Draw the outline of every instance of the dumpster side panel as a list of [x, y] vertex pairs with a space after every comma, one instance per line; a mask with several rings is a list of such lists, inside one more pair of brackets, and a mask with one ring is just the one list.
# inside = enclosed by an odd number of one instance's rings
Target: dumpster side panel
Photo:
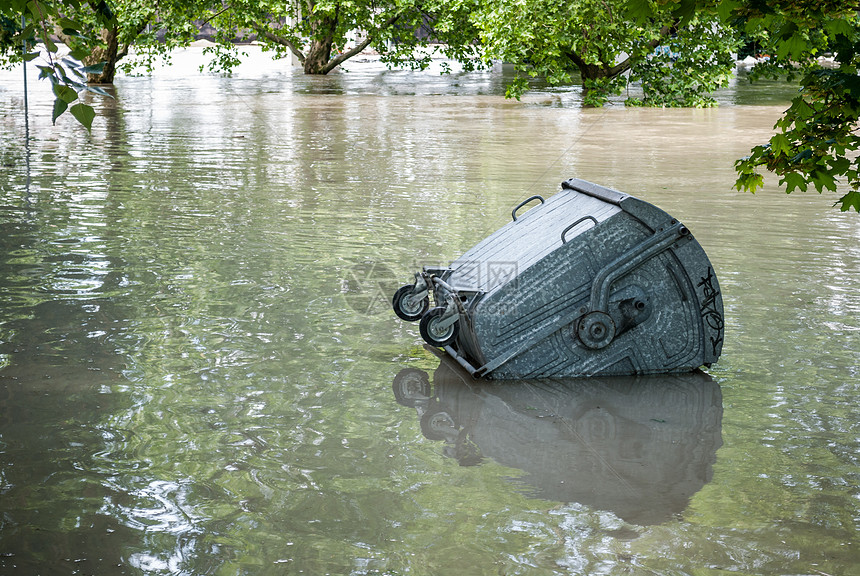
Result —
[[[647, 294], [652, 311], [648, 320], [619, 335], [605, 349], [593, 350], [582, 345], [576, 334], [576, 319], [531, 346], [492, 373], [494, 378], [583, 376], [683, 372], [694, 370], [705, 363], [705, 345], [702, 322], [690, 279], [677, 284], [668, 269], [678, 266], [677, 258], [670, 252], [654, 258], [617, 282], [613, 289], [613, 294], [620, 294], [632, 285]], [[617, 300], [611, 296], [610, 301]]]
[[626, 212], [620, 212], [600, 225], [584, 232], [573, 242], [563, 245], [508, 283], [487, 294], [475, 308], [471, 319], [476, 341], [481, 343], [482, 358], [494, 378], [601, 375], [689, 371], [716, 360], [721, 342], [722, 305], [713, 273], [705, 253], [691, 235], [679, 237], [671, 246], [616, 280], [610, 287], [609, 306], [617, 308], [629, 294], [641, 294], [649, 309], [647, 320], [621, 333], [605, 348], [596, 350], [582, 345], [576, 331], [579, 319], [589, 308], [595, 274], [608, 263], [632, 250], [651, 235], [651, 229]]
[[696, 281], [696, 293], [698, 297], [699, 309], [705, 332], [706, 346], [704, 364], [713, 364], [719, 359], [724, 339], [724, 311], [720, 287], [713, 269], [705, 256], [699, 263], [698, 268], [694, 271], [687, 271]]
[[515, 280], [499, 287], [484, 297], [473, 312], [472, 324], [482, 348], [483, 356], [488, 360], [515, 355], [522, 348], [543, 340], [562, 328], [570, 325], [584, 313], [589, 300], [593, 278], [604, 264], [650, 236], [650, 231], [635, 219], [621, 211], [596, 227], [583, 231], [575, 240], [563, 245], [559, 244], [554, 252], [518, 275]]

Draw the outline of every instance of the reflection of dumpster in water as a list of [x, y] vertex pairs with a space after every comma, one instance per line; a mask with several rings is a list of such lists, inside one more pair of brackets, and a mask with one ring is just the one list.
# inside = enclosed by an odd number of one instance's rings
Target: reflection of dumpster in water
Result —
[[395, 378], [393, 389], [399, 403], [417, 408], [423, 433], [428, 439], [445, 441], [444, 453], [465, 465], [477, 464], [484, 456], [524, 472], [520, 478], [530, 495], [559, 502], [575, 502], [613, 513], [628, 522], [643, 525], [660, 523], [685, 510], [691, 496], [711, 480], [716, 451], [721, 445], [722, 398], [719, 386], [705, 373], [573, 380], [531, 380], [492, 385], [476, 380], [446, 357], [434, 373], [432, 386], [426, 372], [406, 368]]

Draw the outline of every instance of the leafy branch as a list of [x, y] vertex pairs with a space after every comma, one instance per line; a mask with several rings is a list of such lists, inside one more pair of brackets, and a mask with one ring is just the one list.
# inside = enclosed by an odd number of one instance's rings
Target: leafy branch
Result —
[[[25, 52], [21, 58], [27, 63], [42, 57], [45, 63], [35, 65], [40, 71], [39, 79], [46, 79], [50, 81], [55, 98], [53, 106], [52, 119], [53, 124], [66, 110], [90, 132], [95, 114], [93, 107], [82, 102], [79, 97], [82, 92], [91, 92], [103, 96], [112, 97], [103, 88], [87, 85], [87, 75], [100, 73], [104, 66], [104, 62], [87, 66], [72, 58], [59, 56], [59, 49], [48, 29], [58, 28], [61, 34], [71, 37], [87, 38], [81, 33], [83, 26], [79, 23], [62, 15], [56, 5], [36, 0], [31, 0], [21, 7], [21, 11], [29, 22], [14, 39], [25, 46]], [[37, 44], [37, 36], [45, 48], [44, 56], [41, 50], [28, 51]]]

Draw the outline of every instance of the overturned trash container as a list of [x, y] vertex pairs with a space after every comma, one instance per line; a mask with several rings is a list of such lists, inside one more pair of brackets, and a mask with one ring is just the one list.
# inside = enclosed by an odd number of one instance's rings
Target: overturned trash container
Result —
[[548, 199], [533, 195], [511, 211], [513, 220], [472, 248], [446, 268], [426, 267], [415, 275], [415, 283], [401, 287], [393, 296], [394, 311], [403, 320], [418, 321], [421, 336], [428, 344], [443, 349], [475, 377], [509, 379], [688, 372], [718, 361], [724, 333], [723, 306], [718, 282], [706, 253], [684, 225], [656, 207], [635, 197], [582, 180], [573, 179], [563, 182], [561, 191]]

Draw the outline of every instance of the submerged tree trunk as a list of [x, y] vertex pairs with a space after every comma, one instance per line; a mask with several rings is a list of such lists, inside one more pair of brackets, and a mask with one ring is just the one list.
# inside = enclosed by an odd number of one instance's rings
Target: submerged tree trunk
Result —
[[[128, 54], [129, 47], [128, 43], [120, 47], [119, 41], [120, 29], [117, 25], [100, 31], [101, 42], [93, 47], [87, 46], [89, 53], [83, 60], [84, 66], [95, 66], [103, 63], [104, 65], [100, 73], [87, 73], [87, 83], [92, 84], [113, 84], [117, 68], [117, 63]], [[62, 33], [58, 30], [57, 35], [66, 45], [72, 46], [79, 41]], [[138, 33], [144, 29], [145, 25], [140, 28]]]
[[[254, 30], [268, 41], [286, 47], [301, 63], [305, 74], [324, 75], [329, 73], [339, 65], [362, 51], [372, 44], [376, 34], [391, 27], [401, 18], [402, 14], [396, 11], [373, 29], [368, 31], [365, 39], [349, 50], [345, 50], [333, 56], [334, 40], [338, 24], [337, 10], [332, 16], [321, 17], [312, 24], [312, 28], [315, 33], [305, 52], [301, 51], [301, 46], [286, 36], [282, 36], [259, 24], [253, 25]], [[310, 4], [308, 9], [312, 14], [314, 5]]]
[[89, 66], [96, 65], [103, 62], [104, 66], [100, 74], [87, 74], [89, 84], [113, 84], [116, 71], [116, 65], [118, 61], [125, 53], [120, 56], [118, 42], [119, 28], [116, 26], [109, 29], [103, 29], [101, 35], [103, 44], [96, 47], [91, 51], [88, 57], [84, 59], [84, 65]]
[[[601, 80], [609, 80], [631, 69], [633, 63], [629, 55], [622, 61], [612, 65], [604, 63], [601, 55], [601, 64], [591, 64], [586, 62], [581, 55], [570, 50], [566, 55], [579, 70], [583, 81], [583, 98], [587, 102], [592, 85]], [[652, 48], [656, 48], [660, 43], [662, 39], [668, 35], [671, 29], [667, 26], [663, 26], [659, 32], [659, 37], [645, 43]]]
[[[582, 80], [583, 90], [583, 99], [585, 103], [590, 102], [590, 92], [597, 83], [602, 80], [609, 80], [625, 72], [631, 68], [631, 62], [629, 57], [617, 64], [611, 66], [606, 64], [594, 64], [586, 63], [584, 59], [578, 54], [574, 52], [568, 52], [567, 56], [575, 65], [579, 69]], [[591, 106], [591, 104], [586, 104], [586, 106]]]
[[312, 41], [309, 46], [304, 60], [303, 67], [305, 74], [327, 74], [331, 69], [328, 65], [331, 59], [333, 43], [331, 36], [327, 36], [321, 40], [317, 39]]
[[337, 64], [331, 63], [334, 38], [338, 23], [337, 9], [334, 15], [320, 18], [312, 24], [313, 38], [308, 47], [303, 64], [304, 74], [328, 74]]

